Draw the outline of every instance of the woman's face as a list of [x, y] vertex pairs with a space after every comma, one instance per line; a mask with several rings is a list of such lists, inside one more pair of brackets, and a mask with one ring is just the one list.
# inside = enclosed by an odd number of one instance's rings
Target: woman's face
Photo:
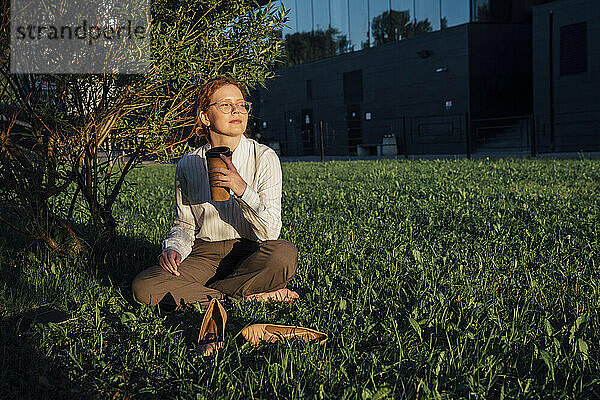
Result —
[[[204, 111], [200, 111], [199, 115], [202, 123], [210, 128], [210, 130], [218, 134], [235, 137], [240, 136], [245, 132], [248, 120], [248, 114], [239, 111], [244, 108], [241, 106], [245, 101], [239, 88], [234, 85], [228, 84], [220, 87], [211, 95], [209, 104], [213, 104], [209, 107]], [[233, 108], [231, 113], [225, 114], [219, 108], [219, 104], [214, 104], [217, 102], [225, 102], [233, 104], [238, 104], [239, 106]]]

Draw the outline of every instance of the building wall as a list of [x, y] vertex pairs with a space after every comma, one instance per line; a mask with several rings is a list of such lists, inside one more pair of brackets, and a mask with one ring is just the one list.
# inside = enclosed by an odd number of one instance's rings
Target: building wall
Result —
[[[357, 106], [360, 110], [361, 140], [363, 144], [380, 144], [384, 135], [395, 134], [401, 142], [403, 135], [402, 117], [425, 117], [421, 120], [412, 118], [407, 137], [413, 154], [424, 150], [435, 151], [434, 146], [445, 146], [446, 151], [453, 151], [443, 143], [462, 141], [460, 130], [456, 123], [428, 117], [434, 115], [464, 115], [468, 110], [468, 73], [467, 24], [442, 31], [326, 59], [277, 71], [279, 76], [268, 83], [267, 90], [261, 89], [258, 95], [260, 106], [259, 125], [266, 121], [268, 127], [260, 131], [269, 141], [280, 141], [289, 155], [302, 155], [302, 110], [309, 109], [313, 114], [314, 148], [317, 155], [319, 148], [319, 121], [326, 123], [325, 144], [327, 155], [349, 155], [347, 114], [349, 106]], [[344, 72], [362, 70], [363, 101], [344, 101]], [[312, 81], [312, 99], [307, 98], [307, 79]], [[446, 100], [452, 101], [452, 109], [446, 110]], [[366, 120], [366, 113], [371, 113], [371, 120]], [[442, 67], [448, 71], [435, 72]]]
[[[533, 95], [537, 126], [538, 144], [540, 151], [585, 151], [600, 150], [600, 8], [595, 0], [563, 0], [535, 7], [533, 14]], [[586, 61], [586, 71], [572, 74], [561, 74], [561, 58], [567, 57], [564, 47], [561, 51], [561, 30], [564, 35], [564, 27], [582, 22], [586, 23], [586, 45], [584, 49]], [[551, 84], [553, 88], [554, 131], [551, 130], [552, 111], [550, 98]], [[550, 30], [550, 16], [551, 11], [553, 16], [553, 26]], [[550, 47], [552, 51], [552, 67], [550, 64]], [[573, 48], [572, 44], [564, 43], [568, 47]], [[549, 75], [552, 68], [552, 79]]]
[[[394, 135], [398, 146], [397, 151], [402, 153], [407, 146], [411, 154], [436, 153], [464, 153], [466, 149], [466, 116], [469, 112], [472, 118], [485, 118], [531, 114], [531, 24], [465, 24], [453, 28], [281, 70], [276, 79], [269, 81], [267, 89], [259, 91], [259, 126], [266, 122], [266, 129], [261, 129], [262, 134], [268, 141], [278, 141], [285, 155], [319, 154], [320, 148], [320, 124], [322, 120], [325, 152], [329, 155], [355, 155], [357, 142], [376, 155], [376, 146], [382, 144], [385, 135]], [[353, 99], [344, 98], [344, 73], [359, 70], [362, 77], [362, 97]], [[350, 129], [351, 110], [357, 113], [360, 136], [356, 142], [352, 140], [353, 133]], [[312, 132], [307, 131], [305, 110], [312, 112], [310, 124]], [[311, 81], [311, 97], [307, 92], [307, 80]]]

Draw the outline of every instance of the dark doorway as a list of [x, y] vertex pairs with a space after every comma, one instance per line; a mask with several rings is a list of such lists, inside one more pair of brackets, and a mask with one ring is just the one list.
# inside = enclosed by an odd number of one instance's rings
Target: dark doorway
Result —
[[312, 109], [303, 109], [301, 117], [302, 134], [303, 150], [303, 155], [314, 155], [314, 133], [312, 113]]
[[343, 72], [343, 81], [344, 101], [346, 104], [351, 103], [363, 102], [363, 93], [362, 74], [362, 70], [354, 70], [356, 71]]
[[348, 139], [348, 147], [349, 155], [353, 156], [357, 155], [357, 146], [362, 143], [362, 139], [360, 105], [355, 104], [347, 106], [347, 112], [346, 119], [347, 123]]

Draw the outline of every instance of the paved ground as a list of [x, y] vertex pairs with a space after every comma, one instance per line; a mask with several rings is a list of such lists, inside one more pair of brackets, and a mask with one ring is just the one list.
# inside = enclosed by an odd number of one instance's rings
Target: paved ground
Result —
[[[554, 153], [541, 153], [537, 154], [536, 158], [575, 159], [600, 159], [600, 152], [556, 152]], [[509, 158], [531, 158], [530, 154], [521, 152], [502, 152], [497, 151], [493, 152], [477, 152], [472, 154], [471, 159], [483, 159], [488, 158], [492, 159]], [[402, 155], [394, 156], [325, 156], [325, 161], [331, 161], [335, 160], [340, 161], [363, 160], [392, 159], [404, 160], [406, 158]], [[427, 160], [440, 159], [466, 159], [466, 154], [424, 154], [420, 155], [409, 155], [408, 160], [423, 159]], [[281, 162], [299, 162], [297, 161], [311, 162], [320, 161], [320, 156], [280, 156]], [[154, 161], [144, 161], [143, 165], [168, 164], [166, 163], [158, 163]]]
[[[563, 152], [559, 153], [540, 153], [535, 158], [577, 159], [595, 159], [600, 158], [600, 152]], [[531, 158], [530, 153], [510, 152], [477, 152], [472, 154], [471, 159], [483, 159], [488, 158], [492, 159], [507, 158]], [[363, 156], [359, 157], [341, 156], [325, 156], [325, 161], [338, 160], [346, 161], [351, 160], [365, 160], [388, 159], [394, 159], [405, 160], [404, 154], [396, 156]], [[424, 154], [420, 155], [409, 155], [408, 159], [425, 159], [429, 160], [436, 159], [466, 159], [466, 154]], [[304, 156], [290, 157], [280, 156], [281, 162], [312, 161], [320, 161], [320, 156]]]

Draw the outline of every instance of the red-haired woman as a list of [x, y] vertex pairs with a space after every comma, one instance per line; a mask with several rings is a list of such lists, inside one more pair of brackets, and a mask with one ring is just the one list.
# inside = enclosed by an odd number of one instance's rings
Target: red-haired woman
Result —
[[[262, 301], [292, 301], [299, 295], [285, 286], [294, 275], [297, 267], [297, 249], [290, 241], [278, 240], [281, 227], [281, 205], [282, 177], [279, 158], [272, 149], [249, 138], [245, 134], [251, 105], [247, 100], [246, 90], [242, 84], [230, 78], [216, 78], [202, 86], [195, 103], [197, 129], [207, 140], [206, 144], [186, 154], [177, 164], [175, 178], [176, 214], [174, 224], [166, 239], [162, 241], [162, 251], [157, 264], [139, 273], [132, 283], [133, 296], [139, 302], [155, 305], [162, 300], [179, 305], [199, 302], [205, 309], [211, 298], [223, 299], [229, 297]], [[233, 152], [231, 159], [222, 157], [229, 169], [220, 168], [208, 169], [205, 155], [208, 149], [226, 145]], [[212, 201], [210, 185], [231, 189], [231, 196], [228, 201]], [[209, 183], [209, 175], [214, 178]]]

